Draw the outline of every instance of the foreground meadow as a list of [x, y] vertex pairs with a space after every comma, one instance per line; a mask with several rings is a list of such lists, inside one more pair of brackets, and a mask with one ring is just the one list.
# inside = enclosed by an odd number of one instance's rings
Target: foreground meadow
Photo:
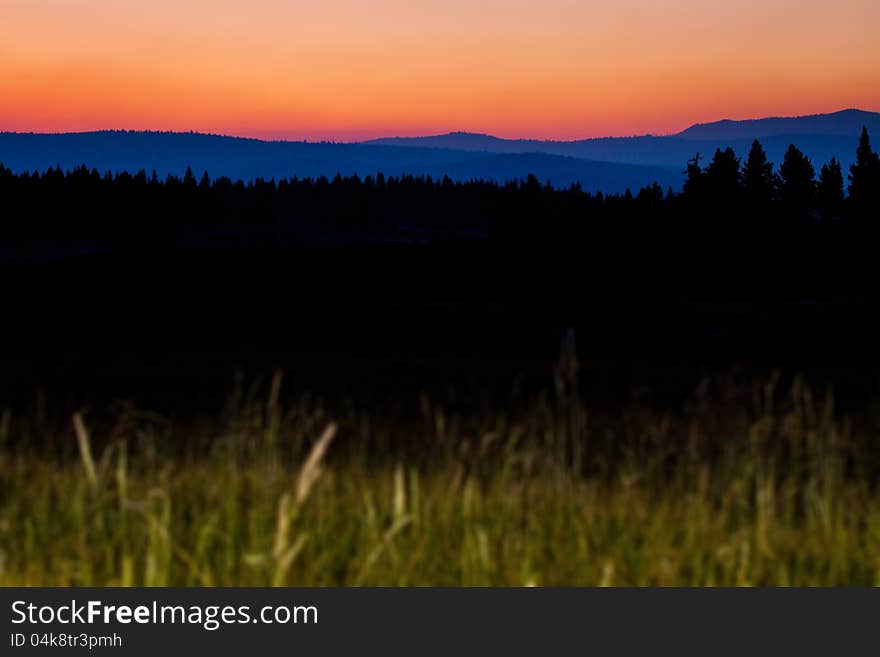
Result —
[[179, 425], [124, 404], [108, 422], [77, 412], [49, 431], [33, 418], [3, 411], [0, 428], [0, 585], [119, 585], [180, 586], [299, 585], [466, 586], [597, 585], [880, 585], [880, 513], [875, 440], [835, 411], [831, 393], [818, 395], [797, 380], [783, 391], [775, 381], [736, 388], [706, 384], [678, 413], [664, 413], [632, 401], [612, 411], [593, 408], [575, 392], [574, 377], [562, 367], [557, 373], [555, 391], [509, 412], [451, 412], [422, 398], [417, 421], [404, 425], [367, 412], [330, 413], [318, 402], [306, 398], [285, 408], [280, 402], [281, 374], [260, 394], [232, 396], [221, 417]]

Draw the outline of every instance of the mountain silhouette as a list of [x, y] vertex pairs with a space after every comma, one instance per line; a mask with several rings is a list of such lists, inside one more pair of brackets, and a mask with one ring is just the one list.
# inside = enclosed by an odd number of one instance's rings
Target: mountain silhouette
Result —
[[344, 175], [373, 175], [380, 171], [387, 175], [428, 175], [439, 177], [446, 175], [455, 180], [484, 179], [499, 182], [535, 175], [542, 183], [548, 181], [558, 187], [580, 182], [585, 190], [613, 193], [639, 189], [656, 181], [666, 186], [679, 186], [682, 178], [678, 167], [668, 168], [609, 162], [594, 162], [583, 159], [542, 153], [500, 154], [474, 150], [348, 143], [268, 141], [192, 133], [104, 131], [87, 133], [47, 134], [0, 133], [0, 162], [14, 171], [33, 171], [58, 166], [67, 171], [83, 164], [101, 171], [156, 171], [159, 176], [180, 175], [189, 167], [196, 172], [208, 171], [211, 176], [247, 180]]
[[726, 120], [692, 126], [677, 134], [664, 136], [611, 137], [566, 141], [497, 138], [490, 135], [456, 132], [443, 135], [409, 138], [395, 137], [372, 140], [365, 143], [406, 147], [423, 147], [506, 153], [538, 152], [593, 160], [672, 168], [681, 168], [681, 163], [692, 157], [698, 151], [708, 156], [717, 148], [732, 147], [741, 158], [746, 155], [754, 139], [761, 139], [771, 160], [778, 165], [790, 143], [797, 143], [814, 162], [826, 162], [835, 156], [846, 168], [851, 164], [861, 127], [866, 125], [872, 134], [880, 134], [880, 113], [849, 109], [835, 113], [783, 118], [776, 117], [742, 121]]
[[732, 148], [740, 159], [746, 156], [754, 139], [760, 139], [770, 160], [778, 167], [792, 142], [818, 167], [835, 157], [846, 171], [853, 162], [860, 130], [864, 124], [872, 134], [880, 134], [880, 114], [852, 109], [830, 114], [697, 124], [675, 135], [602, 138], [571, 141], [505, 139], [489, 135], [460, 132], [421, 137], [392, 137], [357, 143], [270, 141], [194, 133], [115, 131], [55, 134], [0, 133], [0, 162], [14, 171], [41, 170], [58, 165], [65, 170], [84, 164], [102, 171], [156, 171], [160, 176], [182, 174], [188, 166], [197, 172], [243, 180], [344, 175], [400, 174], [447, 176], [455, 180], [479, 178], [501, 182], [533, 174], [541, 181], [564, 187], [578, 181], [586, 191], [614, 193], [638, 189], [655, 181], [666, 187], [681, 188], [684, 164], [698, 152], [708, 157], [718, 148]]
[[869, 132], [876, 133], [880, 132], [880, 113], [870, 112], [854, 109], [848, 109], [829, 114], [820, 114], [792, 117], [774, 117], [742, 121], [724, 120], [711, 123], [697, 124], [675, 135], [680, 138], [701, 140], [710, 139], [749, 139], [795, 135], [832, 135], [848, 137], [859, 134], [863, 126], [867, 126]]

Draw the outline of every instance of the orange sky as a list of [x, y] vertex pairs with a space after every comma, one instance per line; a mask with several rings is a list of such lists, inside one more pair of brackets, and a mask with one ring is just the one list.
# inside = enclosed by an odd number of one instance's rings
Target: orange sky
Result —
[[108, 128], [187, 130], [276, 138], [341, 140], [464, 130], [514, 137], [561, 138], [675, 132], [696, 121], [821, 112], [853, 107], [880, 111], [880, 2], [874, 0], [541, 0], [250, 0], [0, 0], [0, 131], [75, 131]]

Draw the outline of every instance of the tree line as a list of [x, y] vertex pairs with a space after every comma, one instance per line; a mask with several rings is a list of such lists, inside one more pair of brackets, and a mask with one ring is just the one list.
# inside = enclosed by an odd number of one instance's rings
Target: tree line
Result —
[[766, 210], [770, 204], [776, 204], [780, 214], [788, 219], [838, 219], [845, 218], [864, 219], [875, 215], [880, 207], [880, 159], [872, 147], [867, 129], [863, 128], [856, 153], [856, 161], [850, 168], [846, 184], [840, 162], [834, 157], [818, 171], [808, 157], [794, 144], [790, 145], [778, 170], [769, 161], [760, 141], [755, 140], [745, 161], [741, 162], [731, 148], [717, 149], [709, 165], [701, 168], [699, 154], [688, 163], [684, 194], [692, 203], [705, 208], [716, 205], [727, 213], [743, 211]]
[[238, 246], [276, 247], [318, 240], [357, 240], [488, 239], [499, 244], [569, 243], [573, 240], [605, 240], [689, 242], [709, 236], [745, 240], [830, 231], [860, 234], [880, 218], [880, 159], [872, 147], [867, 130], [863, 128], [854, 163], [846, 175], [836, 158], [817, 168], [794, 144], [775, 168], [757, 139], [743, 162], [731, 148], [717, 150], [707, 164], [698, 153], [688, 164], [682, 191], [664, 190], [656, 183], [638, 191], [612, 195], [585, 193], [578, 184], [560, 190], [533, 177], [502, 183], [480, 180], [462, 181], [426, 176], [346, 176], [244, 181], [210, 177], [206, 171], [199, 179], [190, 168], [183, 176], [158, 177], [155, 172], [99, 172], [84, 165], [67, 172], [58, 168], [17, 174], [0, 164], [0, 240], [7, 246], [28, 240], [89, 241], [121, 250], [157, 250], [213, 241]]

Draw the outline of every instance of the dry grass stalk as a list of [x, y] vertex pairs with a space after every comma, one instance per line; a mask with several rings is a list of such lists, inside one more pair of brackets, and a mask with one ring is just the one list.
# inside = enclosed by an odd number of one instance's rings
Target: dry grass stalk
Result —
[[91, 450], [89, 436], [81, 412], [76, 412], [73, 416], [73, 423], [81, 458], [91, 488], [96, 489], [98, 485], [97, 471]]
[[336, 423], [331, 423], [326, 428], [318, 440], [312, 448], [301, 469], [296, 483], [296, 504], [300, 505], [307, 498], [312, 487], [319, 477], [322, 471], [322, 460], [330, 443], [336, 434], [337, 428]]

